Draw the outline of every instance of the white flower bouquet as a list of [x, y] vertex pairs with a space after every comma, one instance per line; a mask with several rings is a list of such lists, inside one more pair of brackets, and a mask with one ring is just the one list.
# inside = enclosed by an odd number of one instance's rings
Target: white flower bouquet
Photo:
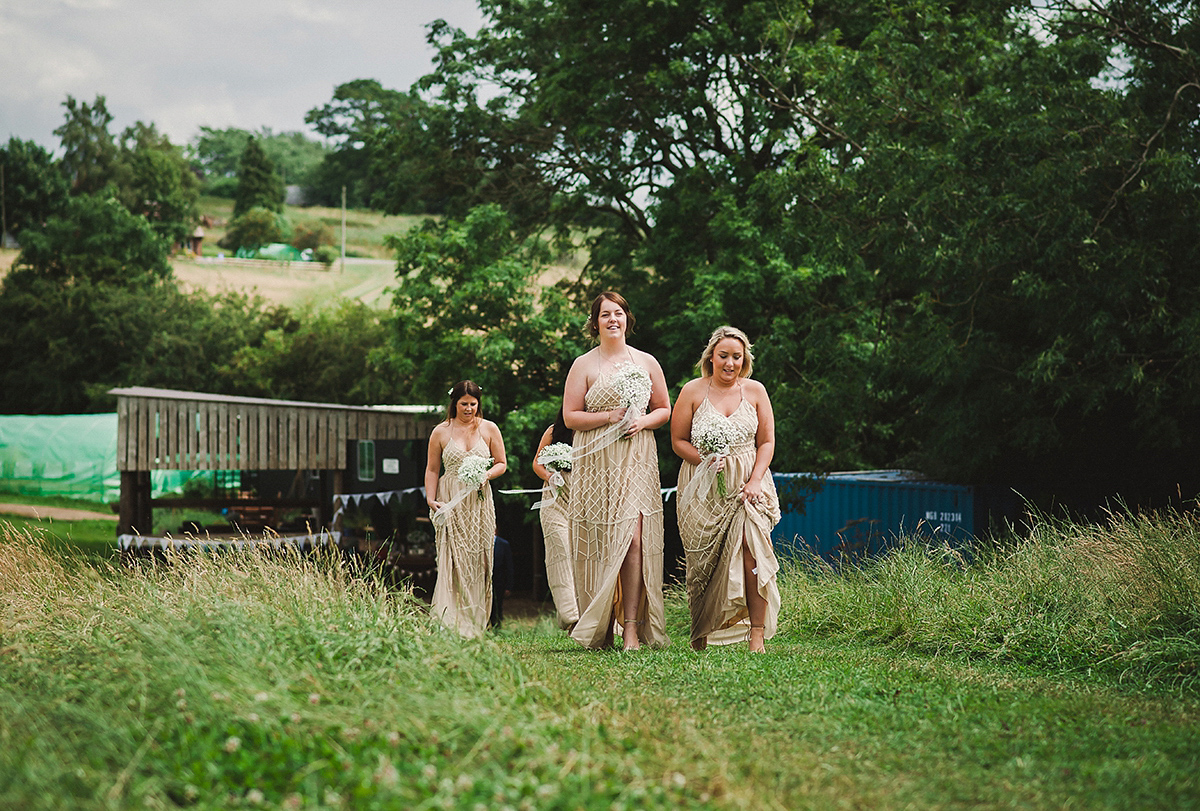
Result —
[[652, 386], [650, 376], [642, 366], [632, 362], [624, 363], [614, 374], [612, 381], [621, 399], [622, 404], [626, 409], [626, 414], [623, 423], [627, 424], [639, 415], [645, 414], [651, 396]]
[[456, 475], [459, 481], [471, 488], [476, 489], [480, 500], [484, 498], [482, 486], [487, 479], [487, 473], [493, 465], [493, 459], [479, 456], [468, 456], [462, 462]]
[[559, 442], [549, 444], [540, 451], [537, 458], [538, 463], [553, 472], [548, 482], [554, 486], [556, 495], [561, 496], [562, 487], [565, 483], [562, 472], [571, 470], [573, 449], [569, 444]]
[[537, 458], [538, 463], [550, 470], [559, 471], [570, 471], [572, 467], [572, 446], [566, 443], [559, 442], [549, 444], [542, 449]]
[[[712, 419], [693, 424], [692, 437], [693, 444], [703, 455], [723, 457], [728, 454], [731, 445], [737, 438], [732, 425], [726, 420]], [[719, 497], [727, 497], [726, 478], [722, 468], [717, 473], [717, 484]]]

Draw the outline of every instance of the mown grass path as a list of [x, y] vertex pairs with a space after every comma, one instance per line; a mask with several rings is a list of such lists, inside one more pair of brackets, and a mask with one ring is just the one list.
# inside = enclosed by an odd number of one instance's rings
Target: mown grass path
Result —
[[775, 639], [766, 656], [752, 656], [740, 649], [712, 649], [697, 655], [678, 642], [662, 651], [588, 653], [546, 627], [499, 634], [499, 646], [519, 661], [526, 673], [565, 703], [594, 708], [594, 719], [623, 727], [624, 738], [640, 741], [667, 775], [677, 774], [717, 805], [750, 808], [1186, 808], [1200, 804], [1200, 700], [1027, 673], [1017, 668], [790, 638]]

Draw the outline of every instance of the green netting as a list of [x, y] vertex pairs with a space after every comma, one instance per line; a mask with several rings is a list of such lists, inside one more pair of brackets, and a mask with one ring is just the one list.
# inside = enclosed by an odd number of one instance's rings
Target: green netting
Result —
[[[109, 502], [119, 498], [120, 480], [116, 462], [117, 418], [115, 413], [76, 415], [0, 415], [0, 492], [34, 495], [55, 495]], [[184, 483], [200, 473], [193, 471], [153, 471], [151, 475], [153, 497], [180, 491]]]

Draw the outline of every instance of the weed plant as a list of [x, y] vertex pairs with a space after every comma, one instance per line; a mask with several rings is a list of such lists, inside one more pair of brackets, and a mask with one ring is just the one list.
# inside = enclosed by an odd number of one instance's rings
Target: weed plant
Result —
[[783, 611], [798, 618], [793, 630], [804, 636], [858, 639], [931, 654], [961, 654], [1037, 666], [1053, 672], [1097, 673], [1147, 687], [1169, 686], [1187, 692], [1196, 691], [1200, 653], [1200, 517], [1186, 513], [1139, 514], [1113, 511], [1103, 523], [1080, 523], [1039, 515], [1023, 538], [1010, 532], [1000, 540], [972, 551], [969, 563], [961, 551], [906, 538], [894, 552], [858, 567], [845, 567], [837, 573], [817, 560], [806, 561], [786, 591], [790, 599]]

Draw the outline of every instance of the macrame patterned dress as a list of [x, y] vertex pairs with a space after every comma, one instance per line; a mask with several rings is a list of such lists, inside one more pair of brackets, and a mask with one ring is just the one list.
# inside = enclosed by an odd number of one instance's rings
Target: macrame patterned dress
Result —
[[[665, 629], [663, 593], [663, 514], [656, 446], [652, 430], [644, 430], [627, 439], [596, 443], [612, 426], [602, 426], [593, 430], [575, 431], [573, 445], [577, 455], [573, 463], [570, 506], [570, 537], [575, 549], [575, 589], [580, 615], [571, 637], [589, 649], [608, 646], [623, 620], [619, 571], [629, 549], [639, 516], [643, 522], [641, 535], [643, 596], [636, 615], [641, 642], [651, 646], [666, 646], [670, 641]], [[585, 396], [585, 407], [590, 413], [622, 408], [621, 397], [609, 374], [602, 372]], [[580, 451], [598, 446], [599, 450], [580, 455]]]
[[[757, 409], [744, 399], [729, 418], [715, 409], [706, 397], [697, 408], [692, 421], [693, 445], [700, 426], [707, 420], [726, 420], [734, 427], [736, 438], [725, 461], [726, 497], [720, 497], [715, 475], [685, 461], [679, 473], [677, 514], [686, 563], [686, 586], [691, 619], [691, 639], [707, 637], [709, 644], [728, 644], [748, 640], [750, 628], [743, 563], [743, 536], [756, 562], [758, 591], [767, 604], [763, 638], [770, 639], [777, 630], [780, 597], [776, 578], [779, 567], [769, 535], [780, 518], [778, 496], [770, 473], [763, 477], [763, 499], [758, 505], [744, 502], [739, 492], [754, 467], [756, 455]], [[688, 485], [699, 474], [704, 478], [689, 490]]]
[[570, 528], [569, 503], [572, 475], [570, 471], [560, 472], [566, 482], [558, 493], [549, 483], [544, 486], [542, 495], [543, 505], [540, 509], [540, 518], [545, 546], [545, 558], [547, 581], [555, 603], [559, 627], [566, 629], [572, 627], [579, 617], [579, 610], [575, 595], [574, 572], [574, 549], [570, 542]]
[[[483, 500], [472, 494], [467, 496], [448, 513], [446, 525], [436, 528], [437, 577], [432, 597], [432, 613], [447, 626], [467, 637], [476, 637], [485, 633], [490, 615], [492, 599], [492, 576], [496, 522], [492, 492], [489, 481], [483, 485]], [[445, 444], [442, 455], [443, 473], [438, 482], [436, 500], [443, 503], [451, 500], [468, 487], [457, 478], [459, 467], [468, 456], [492, 457], [486, 442], [480, 437], [473, 447], [464, 451], [452, 439]]]

